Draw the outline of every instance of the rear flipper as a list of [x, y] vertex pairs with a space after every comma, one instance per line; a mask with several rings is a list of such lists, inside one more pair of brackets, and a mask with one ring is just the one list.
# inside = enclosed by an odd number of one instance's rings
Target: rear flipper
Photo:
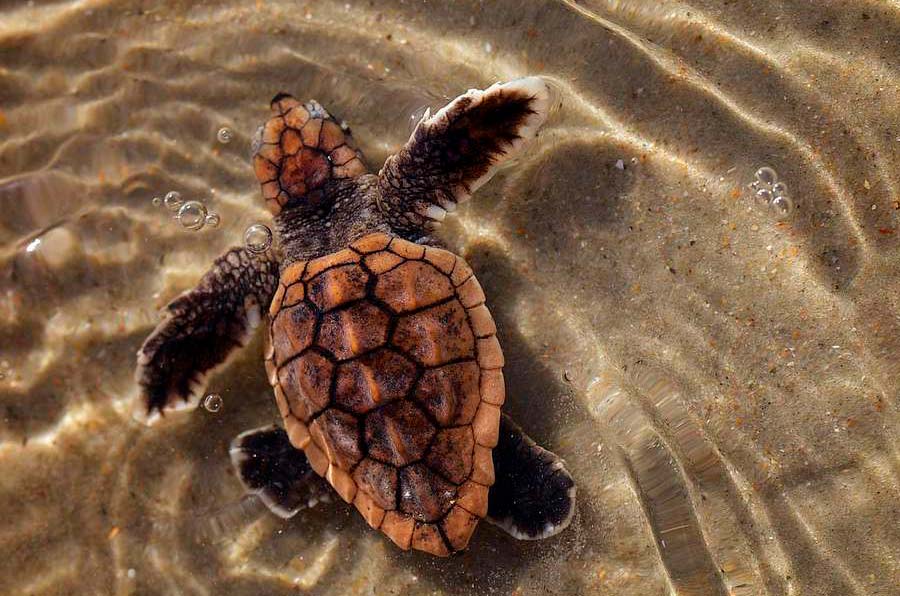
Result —
[[576, 488], [573, 479], [565, 467], [563, 460], [553, 453], [540, 447], [530, 438], [508, 416], [502, 415], [500, 425], [499, 441], [493, 452], [495, 482], [489, 491], [488, 520], [503, 529], [516, 538], [524, 540], [536, 540], [552, 536], [567, 528], [574, 514]]
[[274, 257], [268, 253], [257, 255], [240, 248], [232, 248], [216, 260], [211, 268], [203, 277], [197, 287], [179, 296], [166, 307], [166, 317], [147, 338], [138, 352], [135, 378], [141, 391], [135, 414], [150, 423], [168, 412], [196, 406], [209, 374], [225, 363], [228, 357], [249, 341], [270, 303], [278, 282], [278, 265]]
[[273, 425], [244, 432], [233, 440], [230, 449], [231, 461], [242, 483], [249, 492], [257, 495], [273, 513], [285, 519], [291, 517], [304, 508], [311, 507], [321, 501], [330, 501], [332, 489], [310, 466], [304, 452], [292, 446], [285, 431]]

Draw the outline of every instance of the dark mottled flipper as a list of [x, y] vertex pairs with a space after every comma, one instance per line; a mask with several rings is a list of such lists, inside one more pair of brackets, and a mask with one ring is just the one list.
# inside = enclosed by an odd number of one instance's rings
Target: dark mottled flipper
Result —
[[232, 248], [214, 262], [213, 266], [203, 277], [197, 287], [179, 296], [166, 307], [166, 317], [147, 338], [138, 352], [135, 377], [140, 389], [135, 415], [148, 422], [154, 421], [167, 412], [195, 406], [211, 372], [225, 363], [228, 357], [247, 343], [267, 310], [278, 282], [278, 264], [270, 253], [257, 255], [240, 248]]
[[466, 199], [492, 176], [499, 164], [517, 153], [532, 138], [547, 116], [550, 102], [548, 89], [540, 78], [530, 77], [492, 86], [485, 90], [471, 90], [457, 98], [432, 116], [426, 113], [403, 148], [387, 159], [379, 175], [382, 208], [387, 212], [392, 228], [408, 238], [423, 235], [459, 203]]
[[502, 528], [517, 539], [534, 540], [553, 536], [568, 527], [574, 512], [576, 487], [561, 458], [539, 446], [504, 414], [501, 418], [499, 441], [493, 452], [493, 457], [496, 480], [489, 493], [488, 520]]
[[330, 500], [331, 488], [310, 466], [304, 452], [293, 447], [285, 431], [275, 425], [243, 432], [233, 440], [230, 449], [231, 460], [242, 483], [249, 492], [257, 494], [272, 512], [283, 518], [290, 518], [303, 508], [310, 507], [323, 500]]

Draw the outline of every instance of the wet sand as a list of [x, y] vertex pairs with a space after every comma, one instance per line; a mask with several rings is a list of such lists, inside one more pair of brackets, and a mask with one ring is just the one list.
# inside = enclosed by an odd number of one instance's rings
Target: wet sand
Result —
[[[900, 203], [900, 8], [868, 1], [751, 3], [599, 1], [216, 3], [4, 2], [0, 24], [0, 514], [0, 594], [335, 594], [900, 595], [900, 451], [898, 447]], [[579, 486], [579, 509], [571, 528], [552, 540], [525, 544], [482, 523], [467, 553], [444, 561], [397, 550], [342, 503], [324, 504], [283, 522], [247, 498], [230, 471], [226, 445], [240, 431], [277, 420], [256, 341], [211, 382], [225, 403], [217, 414], [200, 409], [148, 429], [131, 420], [134, 354], [168, 300], [195, 283], [213, 257], [240, 240], [248, 224], [268, 221], [248, 160], [250, 140], [276, 91], [317, 99], [348, 122], [374, 170], [407, 139], [411, 115], [442, 104], [462, 91], [529, 74], [546, 76], [560, 104], [530, 152], [495, 178], [443, 228], [442, 237], [474, 266], [488, 295], [507, 357], [508, 410], [536, 440], [564, 456]], [[201, 202], [221, 217], [220, 227], [188, 232], [150, 200], [171, 190]], [[747, 185], [763, 164], [775, 168], [797, 206], [784, 220], [753, 199]], [[235, 133], [228, 145], [216, 141], [222, 126]]]

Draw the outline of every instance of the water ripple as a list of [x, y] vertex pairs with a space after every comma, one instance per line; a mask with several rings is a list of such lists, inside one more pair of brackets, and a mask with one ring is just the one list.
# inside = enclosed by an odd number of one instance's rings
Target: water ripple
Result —
[[[713, 1], [561, 0], [557, 2], [226, 2], [213, 5], [63, 0], [6, 3], [0, 27], [0, 461], [0, 510], [10, 522], [0, 533], [0, 593], [23, 593], [360, 594], [377, 593], [514, 594], [891, 594], [900, 581], [896, 502], [900, 501], [900, 419], [896, 397], [900, 389], [900, 230], [898, 97], [900, 10], [890, 3], [724, 3]], [[444, 238], [475, 266], [497, 319], [507, 356], [508, 410], [537, 439], [565, 457], [578, 482], [581, 502], [572, 528], [551, 541], [525, 544], [482, 526], [467, 553], [444, 562], [395, 550], [340, 503], [323, 504], [283, 523], [246, 498], [229, 470], [226, 448], [233, 435], [277, 418], [260, 364], [258, 340], [212, 382], [230, 408], [214, 418], [201, 411], [148, 431], [130, 421], [133, 354], [167, 301], [195, 282], [210, 260], [266, 216], [248, 161], [249, 141], [277, 91], [317, 98], [348, 122], [373, 168], [407, 139], [409, 115], [468, 89], [526, 74], [543, 74], [554, 88], [556, 109], [534, 148], [445, 223]], [[798, 208], [786, 222], [753, 205], [744, 187], [760, 165], [773, 165], [789, 185]], [[171, 190], [203, 203], [222, 217], [217, 229], [188, 233], [150, 200]], [[235, 133], [228, 146], [215, 139], [223, 125]]]

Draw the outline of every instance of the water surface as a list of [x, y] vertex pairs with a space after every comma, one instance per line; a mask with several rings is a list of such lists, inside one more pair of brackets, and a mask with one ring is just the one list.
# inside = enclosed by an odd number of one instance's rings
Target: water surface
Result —
[[[123, 2], [66, 0], [57, 2], [3, 2], [0, 30], [0, 510], [0, 593], [31, 594], [310, 594], [755, 594], [900, 595], [900, 522], [898, 228], [900, 152], [900, 8], [888, 2], [557, 1], [427, 2]], [[374, 169], [407, 139], [410, 117], [467, 89], [530, 74], [547, 76], [560, 104], [530, 152], [497, 176], [441, 233], [478, 270], [507, 353], [508, 410], [537, 440], [565, 457], [578, 483], [580, 504], [573, 526], [553, 540], [520, 543], [483, 523], [467, 553], [444, 561], [398, 551], [343, 504], [325, 504], [283, 522], [246, 499], [229, 468], [226, 445], [240, 431], [277, 420], [256, 341], [211, 383], [225, 405], [216, 413], [199, 410], [149, 429], [131, 421], [133, 355], [167, 301], [195, 283], [213, 257], [240, 240], [248, 224], [268, 222], [248, 160], [250, 138], [279, 90], [318, 100], [348, 121]], [[220, 215], [220, 226], [189, 232], [151, 200], [173, 189]], [[763, 164], [776, 168], [797, 208], [780, 220], [745, 188]], [[216, 138], [223, 126], [234, 132], [227, 145]]]

